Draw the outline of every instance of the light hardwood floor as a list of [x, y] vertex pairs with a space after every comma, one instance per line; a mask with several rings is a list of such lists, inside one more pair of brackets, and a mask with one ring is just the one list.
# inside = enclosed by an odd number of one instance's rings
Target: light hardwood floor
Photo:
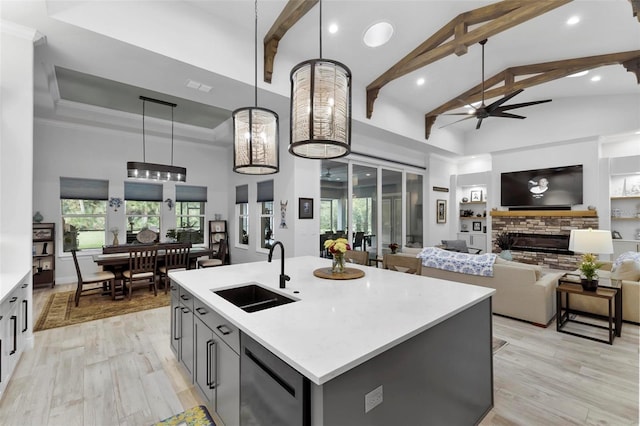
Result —
[[[169, 348], [169, 307], [35, 333], [35, 349], [24, 354], [0, 404], [0, 426], [39, 425], [148, 425], [203, 402]], [[624, 323], [622, 338], [616, 338], [613, 346], [555, 332], [554, 323], [546, 329], [494, 315], [494, 335], [509, 342], [494, 355], [494, 407], [480, 425], [639, 425], [639, 327]], [[34, 291], [34, 314], [35, 318], [51, 289]], [[395, 426], [421, 425], [420, 421], [403, 421]], [[73, 287], [58, 285], [54, 291], [69, 290]]]

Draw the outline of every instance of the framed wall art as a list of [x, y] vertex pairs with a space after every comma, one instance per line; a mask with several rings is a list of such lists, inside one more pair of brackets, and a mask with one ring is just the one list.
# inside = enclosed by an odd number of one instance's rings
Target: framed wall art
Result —
[[482, 200], [482, 190], [473, 190], [471, 191], [470, 192], [470, 201], [473, 202], [481, 202]]
[[299, 219], [313, 219], [313, 198], [299, 198]]
[[446, 223], [447, 207], [447, 201], [443, 199], [439, 199], [436, 203], [436, 223]]

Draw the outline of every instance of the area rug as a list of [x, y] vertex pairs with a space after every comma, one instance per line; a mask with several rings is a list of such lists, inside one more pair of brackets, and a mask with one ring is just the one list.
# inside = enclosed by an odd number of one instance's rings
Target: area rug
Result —
[[506, 341], [495, 337], [493, 337], [492, 342], [492, 350], [493, 354], [494, 354], [505, 346], [507, 343]]
[[170, 305], [170, 294], [165, 295], [163, 291], [158, 291], [157, 298], [152, 292], [145, 289], [140, 289], [133, 292], [132, 299], [113, 300], [108, 296], [104, 296], [99, 293], [84, 295], [80, 298], [79, 306], [75, 307], [74, 291], [52, 293], [47, 300], [33, 330], [38, 331], [81, 323], [115, 316], [130, 313], [166, 306]]
[[154, 424], [153, 426], [216, 426], [209, 413], [206, 407], [201, 405], [201, 406], [194, 407], [176, 415]]

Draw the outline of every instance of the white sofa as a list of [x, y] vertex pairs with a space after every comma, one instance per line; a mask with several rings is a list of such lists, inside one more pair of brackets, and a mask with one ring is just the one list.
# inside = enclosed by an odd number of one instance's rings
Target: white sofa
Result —
[[[561, 272], [543, 273], [542, 267], [497, 258], [493, 267], [493, 277], [480, 276], [448, 271], [430, 267], [422, 266], [421, 275], [437, 278], [492, 288], [496, 290], [492, 303], [494, 313], [534, 323], [534, 324], [547, 327], [556, 314], [555, 289], [558, 284], [558, 279], [564, 274]], [[399, 255], [416, 257], [423, 249], [405, 249]]]

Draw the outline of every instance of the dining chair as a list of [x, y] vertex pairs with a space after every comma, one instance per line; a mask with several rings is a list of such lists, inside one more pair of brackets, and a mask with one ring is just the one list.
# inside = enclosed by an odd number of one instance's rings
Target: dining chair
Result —
[[369, 266], [369, 252], [363, 251], [347, 250], [344, 255], [347, 262], [362, 265]]
[[204, 268], [222, 266], [225, 264], [227, 252], [227, 243], [225, 239], [220, 239], [217, 253], [212, 257], [207, 259], [203, 259], [198, 261], [198, 268]]
[[159, 278], [160, 283], [164, 285], [165, 294], [167, 294], [169, 286], [168, 277], [168, 272], [171, 270], [184, 270], [189, 269], [189, 256], [191, 244], [172, 244], [171, 247], [167, 247], [165, 250], [164, 260], [164, 264], [158, 268]]
[[[72, 255], [77, 275], [77, 288], [75, 294], [75, 306], [78, 306], [80, 297], [82, 293], [94, 290], [99, 290], [103, 292], [109, 291], [113, 300], [115, 297], [115, 276], [112, 272], [104, 271], [98, 271], [94, 273], [82, 274], [77, 257], [76, 250], [71, 250]], [[97, 288], [95, 284], [101, 284]], [[86, 289], [85, 286], [91, 286]]]
[[156, 277], [157, 259], [157, 247], [136, 248], [131, 249], [129, 253], [129, 269], [122, 272], [125, 287], [128, 288], [128, 297], [131, 299], [133, 287], [145, 285], [153, 288], [154, 294], [157, 297], [157, 281]]
[[396, 271], [412, 274], [420, 275], [422, 266], [420, 258], [398, 254], [392, 254], [388, 253], [384, 254], [383, 261], [383, 268]]
[[360, 247], [361, 250], [364, 250], [363, 246], [364, 238], [364, 232], [358, 230], [355, 234], [352, 244], [352, 249], [356, 250], [355, 249], [355, 248]]

